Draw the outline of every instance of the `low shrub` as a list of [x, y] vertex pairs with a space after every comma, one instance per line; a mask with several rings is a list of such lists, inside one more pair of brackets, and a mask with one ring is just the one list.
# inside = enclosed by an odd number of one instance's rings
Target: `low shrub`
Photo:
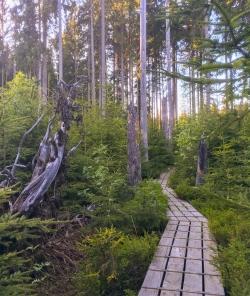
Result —
[[158, 239], [157, 235], [147, 235], [140, 237], [128, 236], [112, 227], [110, 228], [103, 228], [99, 230], [93, 235], [87, 237], [79, 244], [79, 248], [85, 256], [85, 260], [80, 265], [79, 272], [76, 273], [75, 278], [75, 283], [78, 293], [77, 295], [92, 295], [96, 296], [103, 295], [110, 295], [114, 296], [127, 295], [134, 295], [141, 285], [148, 266], [152, 258]]
[[167, 220], [166, 215], [167, 201], [166, 197], [162, 192], [161, 185], [157, 182], [152, 180], [148, 180], [142, 182], [138, 187], [135, 192], [134, 198], [128, 201], [123, 205], [122, 210], [127, 220], [131, 222], [135, 232], [138, 234], [143, 234], [145, 231], [148, 232], [163, 230], [166, 224]]

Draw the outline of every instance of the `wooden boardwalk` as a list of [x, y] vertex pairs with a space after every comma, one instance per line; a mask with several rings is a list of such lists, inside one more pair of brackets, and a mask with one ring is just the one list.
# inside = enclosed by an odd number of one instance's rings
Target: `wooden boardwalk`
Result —
[[173, 190], [167, 186], [168, 173], [161, 176], [161, 184], [165, 193], [168, 195], [169, 205], [168, 213], [169, 221], [163, 234], [152, 262], [148, 270], [141, 289], [138, 296], [225, 296], [219, 272], [211, 262], [216, 252], [216, 245], [209, 231], [208, 226], [207, 219], [188, 203], [177, 198]]

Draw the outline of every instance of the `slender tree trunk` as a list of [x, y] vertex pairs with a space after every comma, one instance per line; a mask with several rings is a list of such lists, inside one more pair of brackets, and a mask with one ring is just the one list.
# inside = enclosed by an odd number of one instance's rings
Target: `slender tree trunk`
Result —
[[88, 104], [91, 105], [92, 101], [91, 96], [92, 88], [92, 84], [89, 78], [91, 77], [91, 48], [90, 43], [89, 41], [88, 54], [88, 64], [87, 62], [88, 66], [87, 68], [88, 70], [88, 96], [87, 94], [88, 98]]
[[100, 10], [101, 16], [101, 74], [100, 78], [101, 78], [100, 84], [101, 90], [101, 97], [100, 99], [101, 103], [101, 107], [103, 114], [105, 113], [106, 97], [106, 55], [105, 50], [106, 52], [105, 37], [106, 33], [105, 32], [105, 0], [100, 0], [100, 6], [101, 12]]
[[124, 47], [123, 42], [122, 40], [121, 47], [121, 100], [124, 107], [125, 105], [125, 93], [124, 95], [125, 89], [125, 83], [124, 66]]
[[[191, 90], [192, 106], [192, 115], [195, 115], [196, 111], [195, 91], [195, 85], [192, 81], [191, 84]], [[191, 74], [192, 76], [190, 77], [194, 78], [195, 77], [194, 70], [194, 68], [192, 64]]]
[[58, 8], [59, 26], [59, 35], [58, 40], [59, 58], [59, 81], [62, 81], [63, 79], [63, 52], [62, 35], [62, 3], [61, 1], [63, 0], [58, 0]]
[[[168, 109], [169, 114], [168, 119], [169, 117], [169, 125], [166, 130], [166, 127], [163, 129], [168, 131], [168, 138], [171, 139], [172, 137], [174, 125], [174, 108], [173, 87], [173, 81], [169, 76], [167, 84], [167, 99], [166, 106], [168, 102], [168, 108], [164, 106], [164, 107]], [[167, 18], [166, 21], [166, 43], [167, 71], [171, 72], [172, 68], [172, 57], [171, 36], [171, 31], [169, 18]], [[166, 6], [167, 11], [169, 11], [170, 0], [166, 0], [165, 4]]]
[[43, 102], [45, 103], [47, 102], [48, 88], [48, 71], [47, 67], [48, 63], [47, 50], [47, 32], [48, 26], [46, 16], [44, 11], [46, 8], [44, 7], [45, 3], [43, 3], [43, 17], [42, 21], [43, 31], [43, 35], [42, 58], [42, 94]]
[[39, 87], [38, 89], [39, 93], [39, 97], [42, 98], [42, 50], [43, 52], [42, 45], [42, 40], [41, 23], [42, 16], [41, 9], [41, 1], [43, 0], [39, 0], [38, 3], [38, 25], [39, 43], [39, 49], [38, 72], [38, 77]]
[[[173, 95], [174, 113], [174, 123], [177, 119], [178, 117], [178, 91], [177, 84], [178, 82], [176, 77], [174, 78], [173, 79]], [[174, 45], [173, 47], [173, 72], [177, 72], [177, 51]]]
[[[207, 84], [205, 89], [206, 93], [206, 109], [209, 110], [210, 110], [211, 102], [211, 85], [209, 84]], [[205, 22], [204, 33], [205, 39], [208, 39], [209, 37], [209, 23], [208, 25], [209, 18], [207, 14], [205, 18]], [[209, 72], [205, 77], [209, 79], [211, 75], [210, 74]]]
[[146, 6], [146, 0], [141, 0], [140, 7], [140, 60], [141, 72], [140, 91], [141, 119], [141, 135], [143, 150], [143, 157], [145, 161], [148, 161], [148, 132], [147, 111], [147, 100], [146, 77], [146, 45], [147, 41], [146, 26], [146, 15], [147, 11]]
[[93, 0], [91, 1], [90, 14], [90, 39], [91, 57], [91, 93], [92, 105], [95, 105], [96, 103], [96, 93], [95, 76], [95, 57], [94, 38], [94, 24], [93, 11], [93, 7], [94, 3]]
[[136, 127], [137, 115], [136, 108], [133, 104], [133, 102], [132, 101], [128, 107], [128, 179], [129, 185], [134, 186], [140, 182], [141, 178], [141, 170], [140, 153], [139, 146], [137, 143], [136, 131]]

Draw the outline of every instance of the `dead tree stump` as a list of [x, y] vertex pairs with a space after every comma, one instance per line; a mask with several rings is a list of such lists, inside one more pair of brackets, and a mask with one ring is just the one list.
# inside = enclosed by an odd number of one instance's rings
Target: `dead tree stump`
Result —
[[196, 186], [198, 186], [204, 183], [204, 177], [207, 171], [207, 145], [203, 136], [202, 137], [199, 144], [198, 158], [197, 163], [196, 183]]

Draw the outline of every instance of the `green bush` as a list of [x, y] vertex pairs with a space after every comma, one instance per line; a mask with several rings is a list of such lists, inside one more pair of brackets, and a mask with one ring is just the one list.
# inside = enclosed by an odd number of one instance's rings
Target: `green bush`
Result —
[[107, 295], [118, 296], [126, 294], [129, 295], [138, 290], [142, 283], [145, 273], [154, 253], [155, 248], [158, 241], [158, 237], [154, 235], [146, 235], [140, 238], [126, 235], [113, 228], [105, 228], [99, 230], [93, 235], [86, 238], [79, 244], [79, 248], [85, 256], [85, 260], [81, 263], [79, 272], [75, 276], [75, 284], [78, 291], [78, 295]]
[[122, 211], [133, 226], [135, 233], [140, 234], [144, 233], [145, 231], [149, 232], [162, 230], [165, 226], [167, 221], [166, 215], [167, 201], [166, 196], [162, 192], [161, 185], [157, 182], [152, 180], [148, 180], [141, 183], [136, 190], [134, 198], [125, 203], [122, 208]]
[[[35, 256], [35, 252], [37, 247], [38, 241], [44, 233], [52, 231], [50, 226], [53, 222], [51, 221], [43, 221], [39, 219], [27, 219], [24, 217], [17, 217], [16, 215], [2, 214], [0, 217], [0, 275], [1, 273], [0, 282], [0, 295], [6, 296], [23, 295], [36, 295], [36, 284], [41, 280], [43, 273], [43, 267], [47, 265], [44, 263], [40, 263]], [[0, 204], [6, 201], [4, 197], [5, 193], [5, 189], [0, 189]], [[10, 195], [11, 191], [7, 190], [6, 196]]]
[[145, 162], [142, 163], [142, 177], [145, 178], [159, 178], [160, 174], [165, 171], [167, 167], [173, 165], [173, 155], [172, 148], [170, 144], [165, 138], [163, 131], [163, 130], [157, 128], [152, 126], [150, 126], [149, 131], [149, 148], [148, 152], [149, 156], [149, 161]]

